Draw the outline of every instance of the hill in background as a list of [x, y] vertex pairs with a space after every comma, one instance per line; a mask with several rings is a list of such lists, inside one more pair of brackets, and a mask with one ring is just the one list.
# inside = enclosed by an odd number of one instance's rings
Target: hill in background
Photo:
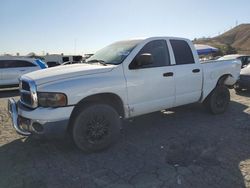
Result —
[[205, 44], [213, 46], [220, 49], [222, 54], [221, 55], [232, 53], [236, 53], [236, 52], [244, 54], [250, 54], [250, 24], [242, 24], [226, 32], [221, 35], [211, 38], [195, 39], [193, 42], [196, 44]]

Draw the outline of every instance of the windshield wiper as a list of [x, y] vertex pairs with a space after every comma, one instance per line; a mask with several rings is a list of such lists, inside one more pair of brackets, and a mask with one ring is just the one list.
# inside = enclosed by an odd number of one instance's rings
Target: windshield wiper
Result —
[[91, 60], [86, 62], [89, 63], [97, 63], [101, 64], [105, 66], [106, 66], [108, 65], [104, 62], [106, 61], [95, 59]]

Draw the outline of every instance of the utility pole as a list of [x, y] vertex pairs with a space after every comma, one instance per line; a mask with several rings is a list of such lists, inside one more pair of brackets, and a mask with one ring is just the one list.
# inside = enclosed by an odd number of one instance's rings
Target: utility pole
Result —
[[74, 55], [76, 55], [76, 37], [74, 40]]

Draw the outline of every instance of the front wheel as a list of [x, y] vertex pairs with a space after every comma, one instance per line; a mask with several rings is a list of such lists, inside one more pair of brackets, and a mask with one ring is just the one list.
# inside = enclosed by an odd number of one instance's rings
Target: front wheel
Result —
[[73, 124], [72, 134], [74, 142], [77, 146], [77, 147], [86, 152], [96, 152], [104, 149], [108, 147], [112, 144], [118, 139], [120, 131], [121, 123], [118, 113], [110, 106], [105, 104], [94, 104], [83, 108], [77, 116]]
[[205, 101], [205, 104], [207, 108], [208, 108], [211, 113], [216, 114], [220, 114], [225, 112], [227, 108], [230, 101], [230, 93], [227, 87], [225, 86], [217, 86], [208, 97]]

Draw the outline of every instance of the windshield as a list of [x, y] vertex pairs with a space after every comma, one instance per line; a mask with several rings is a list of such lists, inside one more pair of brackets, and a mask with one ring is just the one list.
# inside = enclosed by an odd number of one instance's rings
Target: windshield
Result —
[[123, 61], [131, 52], [137, 45], [141, 40], [131, 40], [129, 41], [123, 41], [114, 43], [98, 51], [92, 56], [85, 61], [88, 63], [104, 62], [106, 64], [111, 64], [116, 65], [122, 63]]

